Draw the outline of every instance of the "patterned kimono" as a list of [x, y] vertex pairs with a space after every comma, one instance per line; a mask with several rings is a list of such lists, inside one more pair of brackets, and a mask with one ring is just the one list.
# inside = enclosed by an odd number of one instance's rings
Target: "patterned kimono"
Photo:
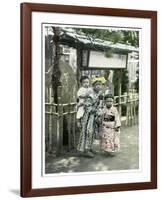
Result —
[[109, 108], [104, 108], [101, 115], [100, 119], [101, 125], [101, 149], [108, 152], [116, 152], [120, 150], [120, 129], [121, 123], [118, 112], [116, 108], [112, 106], [112, 107], [108, 109]]
[[78, 120], [82, 118], [84, 114], [85, 110], [84, 109], [84, 103], [86, 98], [88, 97], [92, 90], [91, 88], [86, 88], [82, 87], [78, 90], [77, 95], [77, 99], [78, 97], [79, 101], [77, 105], [77, 110], [76, 119], [78, 119]]
[[83, 116], [81, 120], [81, 123], [82, 125], [79, 140], [77, 148], [78, 151], [85, 152], [83, 151], [88, 150], [92, 149], [92, 146], [96, 132], [98, 132], [98, 127], [96, 122], [95, 121], [97, 115], [97, 111], [99, 110], [100, 99], [99, 101], [99, 94], [92, 90], [92, 91], [89, 95], [84, 102], [84, 109], [85, 111]]

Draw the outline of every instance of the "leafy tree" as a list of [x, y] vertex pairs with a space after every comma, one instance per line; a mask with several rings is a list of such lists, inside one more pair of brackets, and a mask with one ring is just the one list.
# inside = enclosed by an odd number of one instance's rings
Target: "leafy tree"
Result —
[[128, 44], [137, 47], [139, 46], [139, 32], [137, 31], [129, 30], [131, 31], [126, 30], [122, 30], [106, 29], [95, 29], [77, 28], [75, 29], [77, 33], [83, 33], [88, 37], [90, 37], [94, 39], [101, 39], [113, 42], [114, 43], [119, 43]]

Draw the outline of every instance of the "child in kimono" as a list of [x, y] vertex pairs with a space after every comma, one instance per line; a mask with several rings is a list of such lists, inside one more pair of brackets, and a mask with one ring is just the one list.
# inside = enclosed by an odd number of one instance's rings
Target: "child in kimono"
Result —
[[114, 156], [113, 152], [118, 152], [120, 149], [120, 132], [121, 122], [119, 116], [119, 114], [116, 107], [113, 106], [114, 97], [110, 94], [106, 94], [104, 98], [105, 104], [105, 108], [103, 108], [102, 112], [100, 115], [99, 120], [101, 127], [101, 149], [109, 155]]
[[98, 127], [95, 121], [100, 105], [100, 95], [102, 90], [102, 86], [103, 84], [102, 79], [96, 77], [92, 79], [92, 88], [89, 89], [91, 90], [84, 100], [84, 114], [82, 118], [81, 119], [81, 123], [79, 140], [78, 142], [77, 149], [80, 154], [81, 155], [89, 158], [93, 158], [95, 153], [96, 153], [93, 148], [94, 137], [98, 131]]
[[90, 87], [89, 89], [89, 78], [86, 76], [82, 76], [80, 80], [81, 84], [81, 86], [78, 91], [77, 94], [78, 101], [77, 108], [77, 115], [76, 113], [77, 125], [79, 129], [81, 126], [81, 120], [83, 116], [85, 111], [84, 109], [84, 105], [85, 99], [89, 96], [91, 89]]

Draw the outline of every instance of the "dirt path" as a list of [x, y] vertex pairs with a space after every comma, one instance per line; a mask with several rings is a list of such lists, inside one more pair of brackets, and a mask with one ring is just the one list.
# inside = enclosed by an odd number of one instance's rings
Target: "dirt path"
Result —
[[87, 158], [78, 156], [78, 154], [74, 153], [68, 153], [60, 157], [56, 157], [53, 155], [48, 156], [46, 160], [46, 173], [50, 173], [71, 172], [80, 172], [97, 171], [116, 170], [137, 169], [139, 166], [138, 142], [138, 126], [133, 126], [131, 127], [125, 127], [121, 129], [121, 151], [114, 156], [115, 157], [110, 157], [105, 155], [99, 151], [99, 142], [97, 139], [95, 142], [95, 149], [97, 153], [94, 158]]

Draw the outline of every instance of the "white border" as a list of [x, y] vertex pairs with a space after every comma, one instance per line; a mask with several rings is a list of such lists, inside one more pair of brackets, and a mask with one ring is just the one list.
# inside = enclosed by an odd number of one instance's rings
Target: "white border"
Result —
[[[42, 188], [59, 187], [72, 186], [91, 185], [106, 184], [123, 183], [146, 182], [150, 181], [150, 19], [144, 19], [120, 17], [95, 16], [71, 14], [49, 13], [33, 12], [32, 15], [32, 98], [32, 167], [32, 188]], [[104, 172], [75, 173], [63, 174], [59, 173], [52, 176], [42, 176], [41, 169], [41, 153], [42, 149], [41, 126], [42, 99], [41, 88], [42, 84], [41, 79], [41, 32], [41, 22], [55, 23], [68, 24], [82, 24], [86, 25], [111, 26], [118, 26], [127, 28], [131, 27], [142, 28], [142, 36], [140, 39], [141, 43], [140, 56], [141, 54], [140, 65], [140, 72], [139, 76], [140, 83], [139, 88], [140, 86], [140, 110], [139, 123], [140, 121], [139, 130], [139, 134], [141, 138], [139, 142], [140, 151], [142, 155], [140, 155], [140, 162], [141, 166], [140, 170], [127, 170]]]

